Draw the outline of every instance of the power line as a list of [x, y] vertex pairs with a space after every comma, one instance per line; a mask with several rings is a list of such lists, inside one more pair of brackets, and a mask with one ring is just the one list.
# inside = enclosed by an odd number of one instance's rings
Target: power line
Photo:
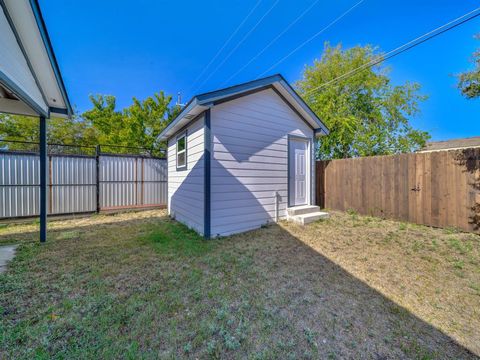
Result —
[[216, 72], [230, 57], [238, 48], [249, 36], [260, 24], [268, 15], [275, 7], [279, 2], [281, 0], [276, 0], [275, 2], [259, 20], [250, 30], [240, 41], [227, 55], [223, 60], [209, 75], [197, 88], [199, 88], [209, 80]]
[[273, 69], [292, 55], [304, 46], [313, 40], [331, 27], [352, 11], [358, 6], [366, 0], [361, 0], [355, 4], [326, 26], [318, 32], [302, 43], [293, 50], [288, 54], [282, 58], [269, 68], [265, 71], [260, 74], [256, 79], [260, 78]]
[[480, 7], [479, 7], [441, 26], [406, 43], [390, 51], [383, 55], [381, 55], [376, 59], [370, 61], [365, 64], [316, 87], [306, 92], [305, 95], [312, 93], [333, 83], [348, 77], [352, 76], [366, 68], [368, 68], [378, 64], [396, 56], [446, 32], [455, 28], [479, 16], [480, 16]]
[[220, 54], [238, 32], [245, 23], [250, 17], [263, 0], [259, 0], [250, 11], [237, 27], [227, 40], [225, 42], [221, 48], [219, 49], [215, 55], [206, 66], [193, 82], [192, 87], [196, 86], [195, 85], [216, 59], [217, 59]]
[[252, 58], [225, 81], [221, 84], [223, 85], [227, 83], [242, 71], [254, 61], [259, 57], [272, 45], [292, 27], [312, 9], [320, 0], [316, 0], [309, 6], [292, 22], [281, 32], [271, 41], [257, 54]]

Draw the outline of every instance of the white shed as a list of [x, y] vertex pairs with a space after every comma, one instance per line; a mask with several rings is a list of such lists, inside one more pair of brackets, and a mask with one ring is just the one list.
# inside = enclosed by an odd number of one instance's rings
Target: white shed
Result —
[[292, 216], [301, 223], [324, 216], [315, 205], [315, 165], [314, 153], [315, 137], [328, 134], [328, 129], [280, 74], [196, 96], [191, 99], [178, 116], [160, 135], [160, 140], [168, 142], [168, 209], [170, 216], [192, 228], [207, 238], [233, 234], [257, 228], [267, 223]]

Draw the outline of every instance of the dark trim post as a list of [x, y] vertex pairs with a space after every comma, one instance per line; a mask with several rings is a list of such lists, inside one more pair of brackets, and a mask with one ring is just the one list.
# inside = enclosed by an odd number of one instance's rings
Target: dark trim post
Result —
[[100, 145], [96, 145], [95, 157], [96, 167], [96, 212], [99, 213], [100, 211], [100, 159], [101, 149]]
[[209, 108], [205, 112], [205, 123], [204, 130], [205, 134], [204, 139], [204, 235], [205, 239], [209, 239], [211, 236], [211, 182], [211, 116], [211, 112]]
[[40, 156], [40, 242], [43, 243], [47, 240], [47, 180], [47, 122], [45, 116], [40, 116], [40, 146], [39, 150]]

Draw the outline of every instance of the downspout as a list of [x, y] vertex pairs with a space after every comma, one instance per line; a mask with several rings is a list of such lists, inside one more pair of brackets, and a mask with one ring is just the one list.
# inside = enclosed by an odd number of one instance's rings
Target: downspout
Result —
[[279, 219], [279, 202], [278, 198], [279, 196], [277, 191], [274, 192], [275, 204], [275, 222], [278, 223]]

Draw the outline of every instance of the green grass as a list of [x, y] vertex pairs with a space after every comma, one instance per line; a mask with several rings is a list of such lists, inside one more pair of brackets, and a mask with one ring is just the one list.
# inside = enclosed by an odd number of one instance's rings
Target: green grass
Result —
[[[186, 227], [165, 217], [162, 210], [51, 223], [48, 243], [40, 246], [36, 240], [35, 225], [11, 226], [0, 231], [0, 243], [16, 241], [21, 243], [7, 273], [0, 275], [0, 358], [31, 359], [150, 359], [205, 358], [296, 359], [377, 357], [425, 359], [442, 357], [473, 358], [467, 351], [434, 327], [414, 315], [307, 245], [287, 226], [272, 226], [245, 234], [208, 241]], [[309, 228], [323, 234], [336, 227], [335, 219]], [[374, 233], [377, 218], [357, 219], [363, 228]], [[349, 214], [342, 228], [355, 227]], [[473, 281], [467, 291], [479, 291]], [[397, 234], [392, 242], [384, 245], [389, 247], [400, 238]], [[371, 261], [366, 255], [360, 263]], [[389, 230], [396, 234], [398, 225]]]

